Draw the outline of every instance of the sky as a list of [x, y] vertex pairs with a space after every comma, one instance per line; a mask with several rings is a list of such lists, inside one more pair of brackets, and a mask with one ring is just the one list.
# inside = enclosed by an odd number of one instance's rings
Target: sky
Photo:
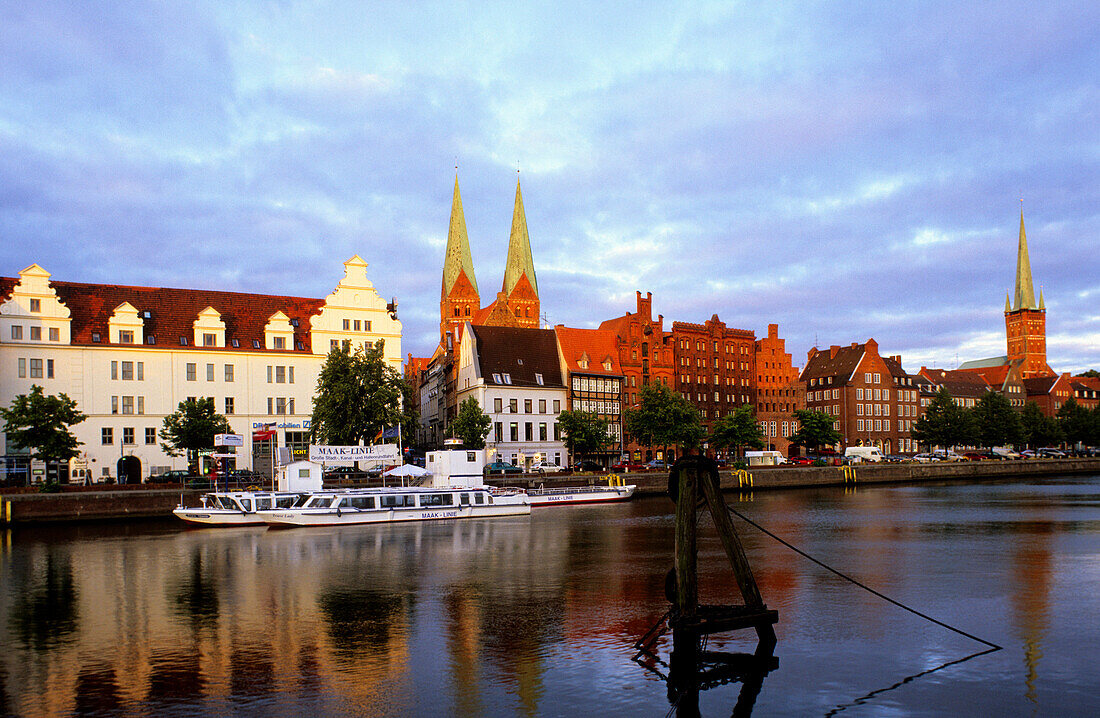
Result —
[[342, 278], [342, 261], [358, 253], [380, 295], [399, 299], [404, 352], [426, 357], [438, 342], [439, 294], [451, 199], [457, 169], [478, 285], [487, 305], [501, 286], [518, 171], [544, 315], [548, 323], [587, 328], [635, 309], [635, 291], [652, 292], [654, 312], [671, 321], [703, 322], [716, 313], [727, 325], [763, 334], [776, 322], [797, 367], [805, 364], [807, 349], [874, 339], [910, 371], [1005, 354], [1003, 303], [1014, 282], [1021, 199], [1035, 284], [1046, 296], [1049, 364], [1059, 373], [1100, 367], [1100, 2], [645, 2], [465, 3], [332, 1], [40, 2], [0, 4], [0, 275], [12, 277], [34, 262], [64, 281], [197, 288], [324, 298]]

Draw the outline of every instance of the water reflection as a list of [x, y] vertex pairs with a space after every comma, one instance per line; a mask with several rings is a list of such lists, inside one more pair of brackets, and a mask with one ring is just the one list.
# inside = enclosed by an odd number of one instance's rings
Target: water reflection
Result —
[[[619, 506], [566, 507], [518, 519], [280, 531], [263, 529], [183, 530], [174, 523], [16, 530], [0, 553], [0, 712], [23, 716], [195, 714], [216, 715], [368, 714], [373, 715], [661, 715], [669, 709], [665, 683], [631, 662], [631, 646], [667, 609], [662, 582], [672, 560], [672, 502], [657, 497]], [[899, 600], [1009, 648], [928, 674], [929, 670], [973, 651], [968, 641], [867, 597], [752, 530], [738, 526], [765, 601], [780, 611], [778, 654], [783, 664], [768, 674], [754, 706], [759, 714], [822, 714], [863, 697], [860, 710], [935, 715], [966, 704], [992, 714], [1100, 712], [1100, 680], [1092, 669], [1100, 642], [1100, 560], [1100, 485], [1094, 480], [1031, 485], [1020, 483], [757, 493], [738, 506], [780, 536]], [[724, 604], [731, 588], [728, 563], [710, 525], [700, 534], [700, 601]], [[730, 715], [744, 685], [719, 683], [698, 694], [701, 715]], [[744, 650], [736, 639], [716, 635], [707, 649], [718, 654]]]

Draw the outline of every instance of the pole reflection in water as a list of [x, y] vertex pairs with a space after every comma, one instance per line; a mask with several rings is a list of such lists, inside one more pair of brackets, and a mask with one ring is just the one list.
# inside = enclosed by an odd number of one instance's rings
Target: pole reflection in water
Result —
[[[14, 529], [0, 546], [0, 715], [379, 715], [664, 715], [671, 704], [664, 679], [633, 664], [634, 643], [667, 609], [664, 581], [673, 547], [673, 504], [666, 498], [644, 498], [620, 505], [561, 507], [514, 519], [273, 531], [257, 528], [187, 530], [171, 522]], [[761, 715], [822, 715], [841, 708], [845, 715], [1037, 714], [1090, 715], [1100, 714], [1100, 679], [1093, 668], [1100, 657], [1100, 485], [1094, 479], [900, 487], [752, 493], [751, 502], [726, 496], [741, 512], [813, 555], [908, 605], [1006, 647], [1003, 651], [955, 662], [973, 652], [970, 642], [870, 597], [750, 529], [738, 529], [762, 593], [783, 618], [776, 628], [781, 663], [762, 680], [753, 710]], [[736, 658], [701, 681], [696, 703], [702, 716], [745, 714], [742, 691]], [[711, 525], [706, 524], [698, 542], [700, 603], [728, 602], [729, 563]], [[753, 644], [715, 633], [701, 655], [703, 669], [716, 668], [724, 654], [753, 654]]]

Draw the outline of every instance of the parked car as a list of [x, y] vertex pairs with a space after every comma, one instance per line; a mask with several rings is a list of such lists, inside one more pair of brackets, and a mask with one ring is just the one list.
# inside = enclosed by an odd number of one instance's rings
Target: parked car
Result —
[[648, 469], [659, 470], [668, 470], [668, 464], [663, 460], [658, 459], [654, 459], [647, 463], [646, 466]]
[[793, 466], [808, 466], [813, 463], [813, 459], [807, 456], [793, 456], [787, 458], [787, 463]]
[[598, 472], [605, 471], [605, 468], [597, 462], [593, 460], [583, 460], [573, 465], [573, 470], [581, 472], [590, 471]]
[[913, 460], [919, 463], [933, 463], [942, 461], [942, 458], [936, 455], [927, 453], [919, 453], [913, 456]]
[[531, 465], [528, 473], [537, 473], [541, 474], [552, 473], [557, 473], [563, 471], [563, 467], [557, 465], [549, 462], [536, 462]]
[[969, 461], [980, 461], [985, 460], [988, 458], [985, 453], [977, 451], [971, 451], [967, 452], [964, 452], [961, 456], [962, 459]]
[[1020, 452], [1020, 457], [1024, 459], [1032, 459], [1036, 457], [1036, 453], [1034, 451], [1027, 449]]
[[508, 474], [519, 474], [524, 473], [522, 469], [510, 463], [501, 461], [497, 461], [486, 465], [484, 470], [486, 474], [490, 475], [497, 474], [505, 475]]
[[904, 463], [909, 461], [910, 457], [903, 455], [899, 455], [892, 454], [884, 456], [884, 461], [888, 463]]
[[1055, 448], [1046, 447], [1038, 449], [1037, 453], [1040, 458], [1066, 458], [1067, 456], [1065, 452]]
[[629, 460], [621, 460], [611, 466], [611, 470], [618, 473], [644, 471], [646, 467], [646, 464], [642, 462]]
[[159, 483], [182, 484], [186, 483], [192, 479], [198, 478], [186, 470], [170, 470], [160, 474], [148, 477], [147, 483]]

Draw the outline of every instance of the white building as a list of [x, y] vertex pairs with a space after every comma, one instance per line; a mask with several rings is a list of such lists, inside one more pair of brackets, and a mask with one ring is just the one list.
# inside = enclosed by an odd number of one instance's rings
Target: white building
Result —
[[[367, 263], [355, 255], [344, 263], [344, 276], [329, 297], [319, 299], [197, 290], [105, 285], [52, 281], [49, 273], [35, 263], [20, 272], [18, 278], [0, 278], [0, 403], [5, 406], [38, 383], [48, 395], [67, 394], [89, 418], [72, 428], [84, 452], [68, 466], [50, 468], [61, 475], [70, 470], [79, 478], [85, 470], [96, 480], [117, 476], [117, 464], [124, 455], [138, 458], [142, 477], [187, 465], [184, 457], [171, 458], [162, 451], [158, 434], [165, 416], [175, 411], [181, 401], [191, 397], [213, 397], [216, 410], [227, 417], [235, 433], [245, 434], [245, 446], [238, 451], [237, 467], [270, 472], [271, 440], [252, 442], [252, 430], [275, 422], [278, 446], [290, 446], [297, 453], [307, 448], [313, 395], [320, 370], [330, 349], [344, 343], [384, 341], [384, 357], [399, 372], [401, 363], [401, 324], [396, 318], [396, 307], [381, 297], [367, 277]], [[0, 453], [12, 459], [26, 453], [0, 435]]]
[[462, 332], [458, 353], [456, 400], [459, 407], [468, 398], [474, 398], [493, 422], [485, 444], [490, 462], [503, 460], [525, 468], [537, 461], [548, 461], [561, 465], [567, 460], [565, 446], [557, 419], [560, 412], [566, 408], [567, 394], [562, 378], [554, 330], [466, 324]]

